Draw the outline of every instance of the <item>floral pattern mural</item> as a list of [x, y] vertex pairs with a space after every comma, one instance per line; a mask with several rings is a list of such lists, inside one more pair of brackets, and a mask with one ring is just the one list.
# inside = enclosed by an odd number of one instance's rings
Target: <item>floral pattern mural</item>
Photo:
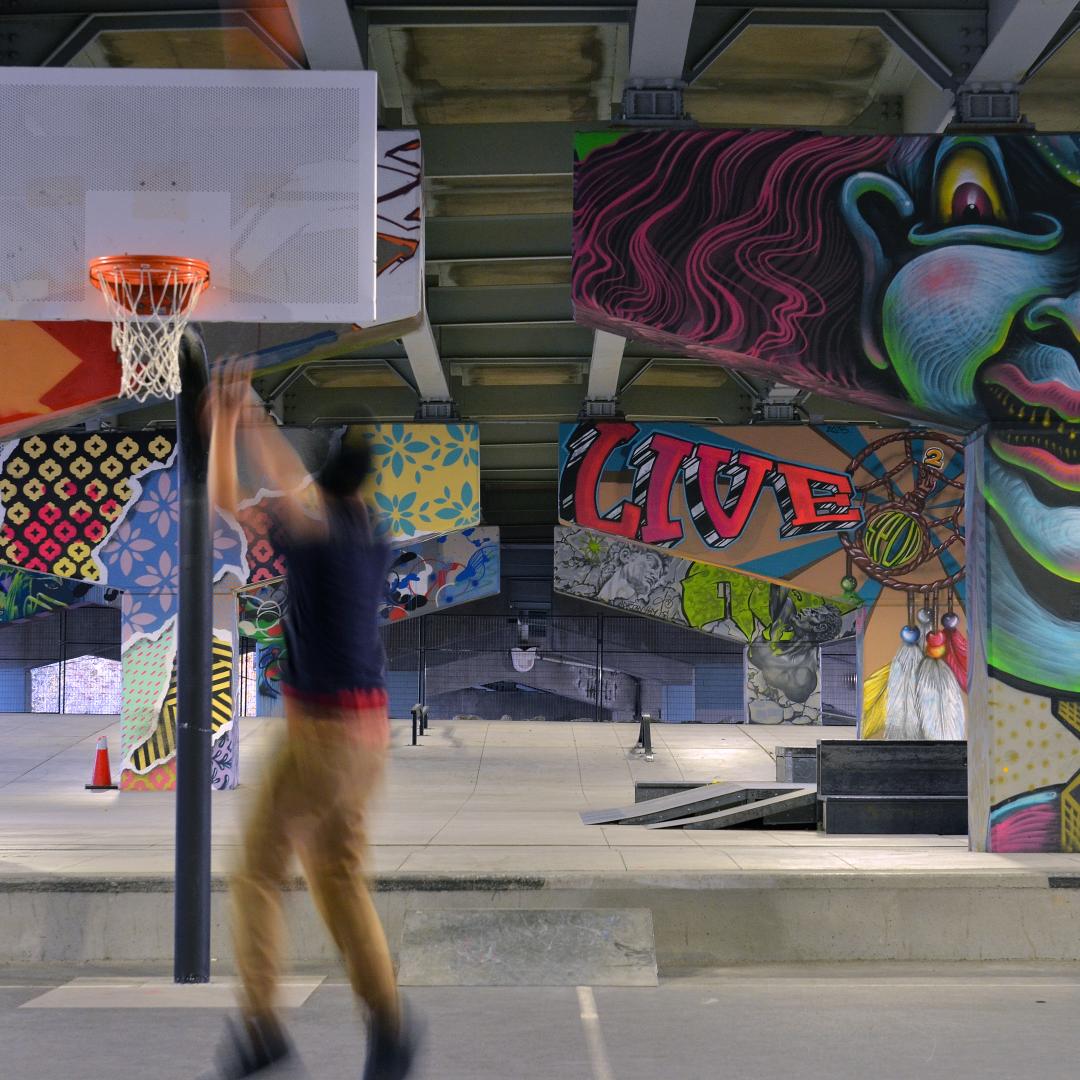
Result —
[[479, 489], [479, 430], [476, 424], [387, 423], [357, 428], [357, 434], [369, 439], [373, 460], [374, 482], [372, 502], [391, 538], [415, 539], [476, 526], [480, 520]]
[[38, 572], [91, 581], [103, 580], [103, 567], [96, 553], [117, 524], [123, 521], [137, 492], [132, 481], [152, 471], [168, 468], [175, 450], [172, 440], [163, 434], [97, 432], [85, 436], [60, 433], [37, 435], [5, 445], [0, 453], [0, 501], [3, 507], [3, 522], [0, 526], [0, 558], [10, 564]]

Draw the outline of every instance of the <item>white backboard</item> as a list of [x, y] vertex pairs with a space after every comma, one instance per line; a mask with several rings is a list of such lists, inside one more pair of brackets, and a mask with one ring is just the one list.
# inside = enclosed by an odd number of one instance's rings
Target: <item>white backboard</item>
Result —
[[0, 318], [25, 320], [108, 319], [105, 305], [86, 275], [90, 257], [115, 254], [184, 255], [209, 262], [212, 286], [200, 299], [196, 316], [200, 321], [373, 323], [376, 319], [376, 75], [371, 72], [7, 68], [0, 68]]

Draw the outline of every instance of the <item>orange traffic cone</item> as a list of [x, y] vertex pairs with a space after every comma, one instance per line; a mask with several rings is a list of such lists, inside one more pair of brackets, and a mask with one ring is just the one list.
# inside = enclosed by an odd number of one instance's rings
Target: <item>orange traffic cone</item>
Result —
[[85, 786], [87, 790], [116, 790], [118, 786], [112, 783], [108, 753], [107, 740], [106, 736], [99, 736], [97, 743], [91, 782]]

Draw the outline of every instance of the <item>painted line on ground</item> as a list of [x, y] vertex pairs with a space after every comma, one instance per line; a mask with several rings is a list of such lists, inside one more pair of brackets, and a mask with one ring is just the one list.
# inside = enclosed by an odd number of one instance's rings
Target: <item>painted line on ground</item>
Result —
[[614, 1074], [611, 1067], [602, 1033], [595, 999], [592, 988], [580, 985], [577, 989], [580, 1016], [589, 1052], [594, 1080], [614, 1080]]

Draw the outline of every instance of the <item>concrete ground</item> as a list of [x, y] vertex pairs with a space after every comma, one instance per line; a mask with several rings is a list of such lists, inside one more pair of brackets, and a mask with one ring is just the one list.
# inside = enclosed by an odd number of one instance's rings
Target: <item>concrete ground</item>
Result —
[[[1062, 1080], [1075, 1077], [1080, 980], [1074, 968], [988, 965], [925, 968], [891, 965], [718, 971], [685, 979], [667, 979], [657, 989], [575, 988], [432, 988], [411, 992], [410, 999], [424, 1017], [427, 1035], [414, 1080], [718, 1080], [771, 1080], [784, 1075], [806, 1080], [1015, 1080], [1019, 1077]], [[38, 968], [6, 971], [0, 986], [0, 1040], [5, 1080], [131, 1080], [152, 1075], [157, 1080], [188, 1080], [209, 1068], [222, 1025], [222, 1009], [24, 1009], [19, 1007], [76, 973]], [[363, 1045], [348, 987], [334, 974], [286, 1018], [304, 1060], [304, 1070], [276, 1071], [274, 1077], [310, 1076], [314, 1080], [351, 1080], [359, 1076]]]
[[[579, 810], [632, 803], [634, 779], [774, 780], [776, 745], [812, 745], [820, 738], [852, 738], [849, 728], [663, 725], [654, 726], [655, 762], [628, 757], [638, 731], [633, 725], [481, 722], [435, 722], [419, 747], [409, 745], [409, 723], [397, 720], [387, 785], [371, 815], [376, 873], [590, 873], [618, 874], [745, 871], [814, 872], [922, 871], [1080, 872], [1080, 855], [989, 855], [968, 852], [962, 837], [823, 837], [811, 831], [650, 831], [640, 827], [581, 825]], [[107, 733], [115, 767], [120, 734], [115, 718], [0, 714], [0, 876], [168, 874], [172, 871], [175, 803], [171, 794], [85, 792], [97, 734]], [[241, 790], [214, 793], [214, 870], [227, 872], [235, 855], [245, 802], [281, 730], [281, 720], [242, 720]]]

